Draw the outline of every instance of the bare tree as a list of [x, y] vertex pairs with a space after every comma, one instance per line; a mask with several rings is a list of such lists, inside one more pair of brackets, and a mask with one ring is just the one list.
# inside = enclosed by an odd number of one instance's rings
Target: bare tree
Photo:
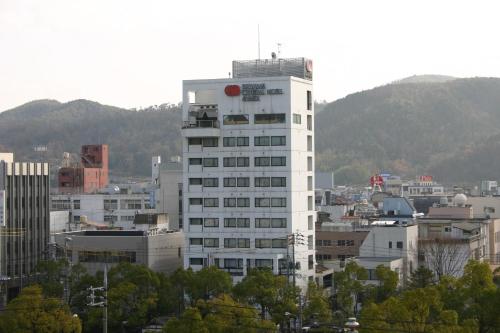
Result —
[[419, 253], [423, 262], [425, 262], [426, 266], [433, 271], [438, 279], [439, 280], [444, 276], [460, 276], [465, 265], [471, 256], [471, 252], [468, 242], [456, 239], [443, 239], [437, 238], [435, 239], [419, 240]]

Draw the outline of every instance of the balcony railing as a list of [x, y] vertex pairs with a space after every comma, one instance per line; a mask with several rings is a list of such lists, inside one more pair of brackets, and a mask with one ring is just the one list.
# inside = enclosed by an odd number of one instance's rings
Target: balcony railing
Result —
[[218, 120], [198, 120], [194, 121], [184, 121], [182, 129], [189, 128], [220, 128], [220, 124]]

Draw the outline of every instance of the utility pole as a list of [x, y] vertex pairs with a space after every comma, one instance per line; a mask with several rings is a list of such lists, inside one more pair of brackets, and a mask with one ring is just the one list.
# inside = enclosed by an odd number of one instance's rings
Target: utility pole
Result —
[[[295, 244], [304, 245], [304, 236], [298, 231], [289, 235], [288, 236], [288, 245], [293, 245], [292, 246], [292, 282], [294, 293], [296, 289], [296, 273], [297, 265], [295, 255]], [[302, 323], [301, 318], [301, 296], [299, 292], [298, 299], [300, 312], [299, 313], [300, 317], [299, 320], [300, 326], [299, 330], [301, 330]], [[297, 318], [295, 315], [294, 320], [294, 329], [297, 333]], [[287, 258], [288, 263], [287, 267], [288, 269], [290, 265], [287, 254]], [[287, 247], [287, 253], [288, 253], [288, 246]]]
[[[103, 307], [103, 333], [107, 333], [107, 326], [108, 318], [107, 307], [108, 303], [107, 298], [107, 290], [108, 286], [107, 275], [107, 267], [105, 264], [104, 271], [104, 283], [102, 287], [94, 287], [90, 286], [88, 289], [90, 292], [90, 297], [89, 295], [90, 302], [87, 306], [99, 307]], [[104, 296], [95, 296], [95, 291], [102, 291]], [[100, 302], [96, 302], [96, 298], [100, 298]]]
[[64, 292], [64, 298], [66, 303], [69, 304], [70, 293], [69, 278], [69, 277], [71, 273], [71, 262], [68, 257], [68, 250], [67, 252], [68, 246], [68, 242], [73, 240], [72, 239], [71, 237], [66, 237], [64, 241], [64, 251], [65, 263], [67, 266], [65, 267], [65, 271]]

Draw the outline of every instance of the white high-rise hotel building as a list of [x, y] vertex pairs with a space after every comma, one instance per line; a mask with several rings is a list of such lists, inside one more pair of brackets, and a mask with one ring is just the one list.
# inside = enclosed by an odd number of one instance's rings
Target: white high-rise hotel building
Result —
[[304, 58], [233, 61], [233, 78], [183, 81], [183, 165], [184, 229], [187, 249], [185, 253], [184, 266], [196, 270], [208, 265], [214, 265], [231, 273], [235, 280], [241, 279], [251, 267], [271, 267], [276, 274], [287, 274], [287, 252], [292, 259], [292, 245], [288, 245], [287, 238], [293, 234], [298, 234], [295, 250], [297, 285], [304, 286], [314, 275], [314, 223], [315, 219], [314, 202], [314, 105], [312, 97], [312, 62]]

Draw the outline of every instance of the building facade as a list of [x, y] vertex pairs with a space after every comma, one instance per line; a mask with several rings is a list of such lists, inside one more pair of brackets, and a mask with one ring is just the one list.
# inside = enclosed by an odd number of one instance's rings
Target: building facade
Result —
[[47, 258], [48, 252], [50, 218], [49, 195], [49, 163], [43, 163], [13, 162], [13, 154], [2, 154], [0, 161], [0, 229], [2, 236], [0, 240], [0, 275], [8, 293], [8, 299], [14, 297], [24, 285], [28, 283], [39, 261]]
[[70, 225], [68, 230], [78, 229], [81, 223], [94, 224], [112, 227], [119, 227], [125, 229], [132, 229], [135, 216], [138, 212], [151, 209], [149, 192], [135, 193], [128, 191], [121, 193], [75, 194], [53, 194], [51, 197], [51, 211], [57, 211], [66, 210], [70, 212]]
[[152, 233], [142, 230], [93, 230], [55, 234], [55, 241], [59, 249], [66, 253], [72, 264], [82, 264], [90, 274], [94, 274], [98, 271], [103, 271], [106, 264], [108, 269], [121, 262], [144, 265], [155, 271], [168, 274], [183, 266], [182, 261], [184, 242], [184, 235], [180, 232], [158, 232]]
[[108, 185], [109, 163], [109, 157], [108, 146], [104, 144], [100, 145], [85, 145], [81, 147], [80, 161], [80, 165], [62, 167], [58, 172], [58, 185], [60, 193], [93, 193], [107, 186]]
[[193, 80], [183, 82], [183, 191], [184, 203], [183, 216], [187, 247], [184, 266], [199, 269], [207, 265], [215, 265], [230, 272], [237, 280], [246, 274], [248, 267], [269, 267], [277, 274], [287, 272], [287, 253], [293, 253], [288, 241], [296, 235], [295, 253], [298, 284], [305, 286], [314, 275], [314, 147], [312, 83], [312, 64], [307, 58], [275, 59], [233, 62], [233, 79]]

